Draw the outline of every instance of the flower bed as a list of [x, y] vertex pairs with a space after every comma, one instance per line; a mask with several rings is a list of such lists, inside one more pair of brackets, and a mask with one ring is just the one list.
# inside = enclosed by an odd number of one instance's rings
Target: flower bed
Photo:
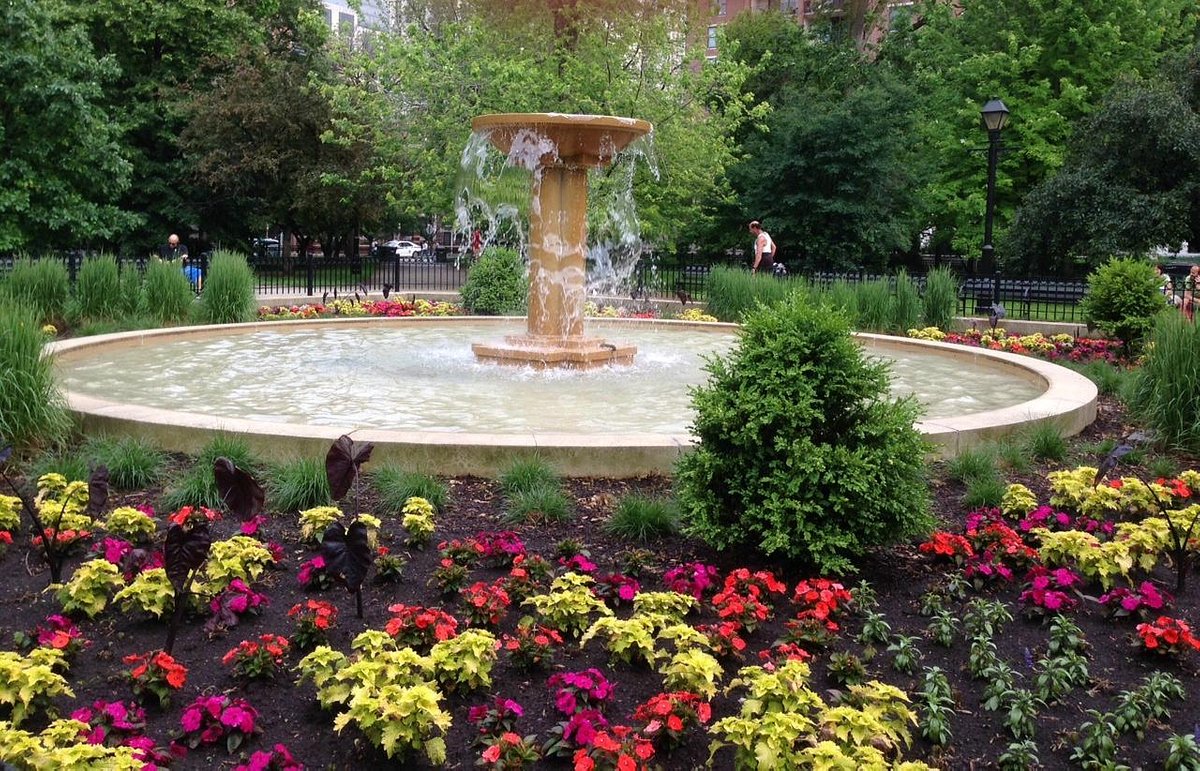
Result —
[[1102, 361], [1112, 364], [1124, 362], [1120, 341], [1099, 338], [1076, 338], [1066, 334], [1059, 334], [1047, 337], [1041, 333], [1026, 335], [1009, 334], [1006, 329], [984, 330], [972, 329], [962, 333], [954, 332], [946, 333], [934, 327], [921, 329], [909, 329], [908, 336], [917, 339], [945, 342], [1036, 356], [1053, 361], [1061, 360], [1082, 363]]

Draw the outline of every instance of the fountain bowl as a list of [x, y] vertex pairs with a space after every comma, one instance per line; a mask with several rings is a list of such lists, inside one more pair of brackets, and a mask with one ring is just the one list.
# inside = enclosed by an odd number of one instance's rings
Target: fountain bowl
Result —
[[[687, 452], [696, 440], [685, 431], [674, 433], [623, 432], [599, 434], [575, 433], [567, 426], [514, 432], [407, 430], [373, 428], [367, 424], [319, 425], [265, 421], [223, 416], [219, 405], [180, 398], [168, 408], [143, 406], [66, 390], [67, 404], [87, 431], [139, 437], [168, 451], [195, 453], [218, 434], [235, 434], [266, 460], [281, 460], [298, 456], [323, 457], [330, 443], [345, 432], [376, 445], [373, 461], [394, 461], [407, 470], [448, 476], [467, 475], [495, 476], [519, 457], [541, 457], [567, 476], [625, 477], [671, 473], [680, 454]], [[1018, 404], [984, 412], [923, 420], [916, 424], [942, 457], [952, 457], [984, 441], [1037, 424], [1052, 424], [1066, 437], [1079, 432], [1095, 419], [1097, 391], [1093, 383], [1082, 375], [1046, 361], [998, 351], [861, 333], [858, 337], [867, 351], [924, 350], [946, 358], [969, 384], [972, 371], [1002, 368], [1035, 385], [1040, 395]], [[460, 322], [492, 324], [500, 333], [518, 319], [410, 317], [268, 322], [137, 331], [58, 341], [47, 347], [59, 366], [81, 366], [105, 360], [124, 349], [185, 340], [217, 340], [232, 346], [238, 337], [254, 333], [327, 328], [355, 330], [378, 326], [405, 330], [419, 325], [440, 328]], [[736, 332], [736, 325], [671, 321], [616, 320], [604, 322], [618, 329], [645, 326], [687, 336]], [[503, 405], [503, 393], [480, 394]], [[174, 388], [176, 384], [155, 380], [149, 387]], [[279, 388], [288, 388], [288, 373], [279, 373]], [[619, 403], [597, 406], [598, 411], [620, 409]]]

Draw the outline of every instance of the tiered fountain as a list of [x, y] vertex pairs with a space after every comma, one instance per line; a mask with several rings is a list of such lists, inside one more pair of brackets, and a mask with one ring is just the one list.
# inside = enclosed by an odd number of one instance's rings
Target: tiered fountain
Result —
[[652, 131], [652, 125], [642, 120], [605, 116], [552, 114], [497, 114], [477, 117], [471, 124], [474, 131], [483, 135], [508, 158], [508, 164], [528, 169], [532, 174], [529, 250], [529, 283], [527, 333], [507, 336], [502, 343], [476, 343], [471, 348], [480, 360], [542, 368], [587, 369], [600, 366], [632, 363], [636, 347], [585, 335], [583, 326], [586, 276], [588, 171], [609, 165], [630, 142]]

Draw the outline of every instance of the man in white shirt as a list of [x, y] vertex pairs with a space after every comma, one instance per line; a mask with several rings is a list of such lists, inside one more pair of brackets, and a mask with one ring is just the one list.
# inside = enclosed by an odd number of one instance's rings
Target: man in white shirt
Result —
[[775, 245], [769, 233], [762, 229], [760, 222], [756, 220], [749, 223], [749, 230], [755, 237], [755, 255], [751, 273], [757, 273], [760, 269], [768, 274], [772, 272], [774, 264]]

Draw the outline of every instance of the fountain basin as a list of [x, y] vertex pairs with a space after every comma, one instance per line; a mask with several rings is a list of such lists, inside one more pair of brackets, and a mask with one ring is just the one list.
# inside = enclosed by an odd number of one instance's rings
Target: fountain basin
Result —
[[[462, 379], [453, 360], [462, 359], [486, 378], [511, 368], [475, 363], [467, 345], [439, 343], [435, 353], [400, 350], [395, 343], [363, 343], [360, 349], [340, 351], [334, 365], [318, 373], [322, 386], [333, 390], [315, 395], [317, 405], [338, 400], [328, 394], [367, 392], [367, 405], [359, 416], [329, 416], [324, 424], [289, 422], [297, 416], [278, 416], [272, 402], [291, 390], [303, 389], [293, 378], [306, 367], [301, 363], [272, 364], [264, 359], [258, 369], [270, 374], [268, 385], [247, 384], [242, 376], [223, 370], [219, 362], [254, 336], [332, 334], [356, 340], [370, 334], [438, 334], [461, 327], [467, 341], [483, 333], [500, 337], [521, 324], [518, 319], [364, 318], [164, 329], [75, 339], [53, 344], [70, 409], [80, 417], [87, 429], [140, 436], [169, 451], [196, 452], [216, 433], [238, 433], [264, 458], [322, 456], [333, 439], [345, 432], [376, 444], [375, 459], [396, 461], [408, 469], [447, 475], [493, 475], [519, 456], [541, 455], [567, 475], [620, 477], [670, 472], [677, 457], [692, 445], [688, 415], [663, 415], [675, 422], [655, 423], [667, 395], [686, 398], [687, 385], [664, 386], [645, 345], [642, 352], [651, 370], [649, 390], [637, 396], [615, 396], [606, 378], [631, 378], [642, 365], [583, 373], [562, 373], [567, 393], [580, 390], [579, 376], [585, 378], [595, 409], [578, 418], [560, 418], [552, 395], [538, 411], [541, 421], [526, 427], [497, 424], [495, 416], [505, 417], [521, 396], [505, 393], [492, 381], [465, 386], [478, 400], [450, 393], [441, 413], [459, 412], [454, 405], [477, 401], [485, 413], [464, 415], [461, 426], [422, 424], [405, 410], [407, 401], [425, 401]], [[931, 351], [946, 363], [966, 398], [973, 388], [995, 392], [1007, 387], [977, 385], [969, 373], [1011, 373], [1013, 386], [1027, 388], [1033, 396], [1007, 406], [960, 415], [946, 414], [921, 421], [917, 426], [947, 456], [1030, 423], [1053, 422], [1067, 435], [1078, 432], [1095, 418], [1096, 388], [1081, 375], [1041, 360], [999, 352], [882, 336], [860, 335], [869, 351]], [[339, 380], [358, 362], [376, 369], [384, 366], [380, 348], [427, 362], [425, 373], [406, 389], [414, 395], [412, 400], [373, 395], [374, 386]], [[731, 345], [735, 325], [633, 320], [592, 321], [588, 329], [615, 330], [621, 338], [642, 330], [719, 349]], [[121, 358], [183, 343], [210, 343], [218, 348], [197, 375], [163, 375]], [[231, 414], [222, 397], [188, 395], [187, 379], [202, 379], [216, 393], [261, 395], [269, 406], [241, 415]], [[132, 388], [137, 398], [153, 393], [163, 397], [155, 404], [115, 397], [107, 384], [85, 393], [92, 371], [97, 383], [104, 367], [116, 368], [119, 379], [145, 377]], [[628, 411], [634, 423], [613, 429], [609, 424]], [[533, 387], [555, 383], [531, 374]], [[288, 338], [287, 349], [298, 349], [297, 338]], [[303, 407], [301, 418], [316, 412], [314, 407]], [[650, 409], [634, 413], [634, 402]], [[609, 392], [612, 401], [599, 402]]]

